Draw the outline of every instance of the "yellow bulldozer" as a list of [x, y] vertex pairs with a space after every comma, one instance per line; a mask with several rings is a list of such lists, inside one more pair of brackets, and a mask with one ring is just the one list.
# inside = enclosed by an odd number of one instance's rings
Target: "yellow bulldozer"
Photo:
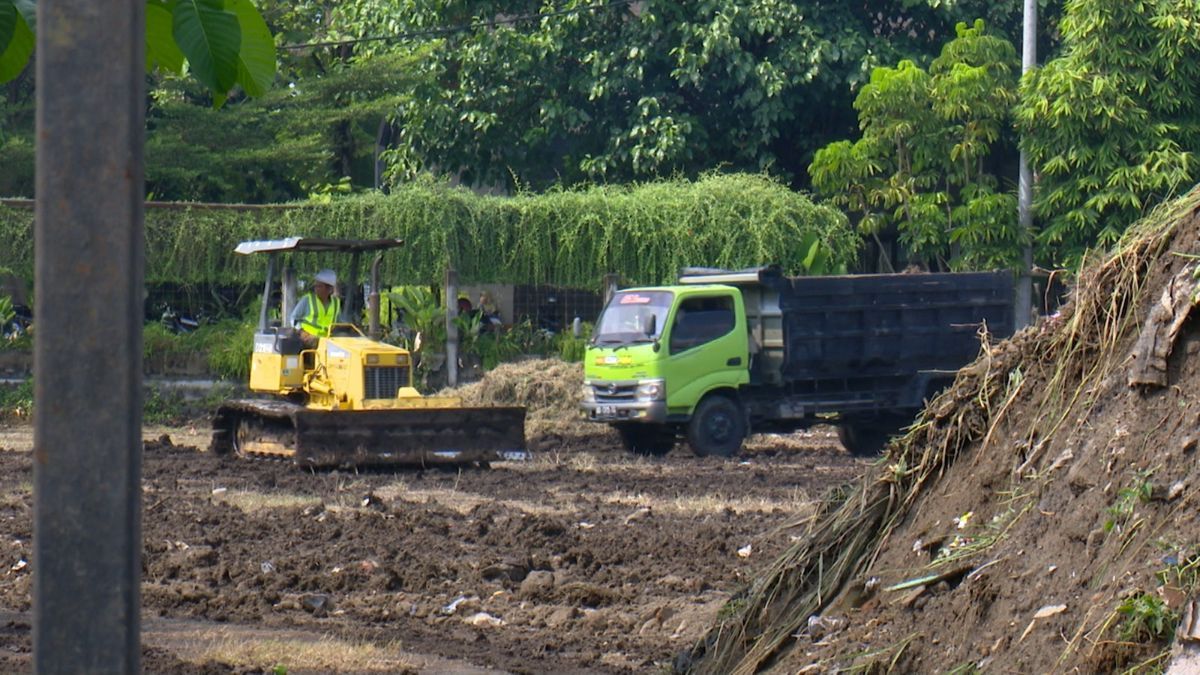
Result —
[[[287, 239], [243, 242], [234, 249], [239, 255], [267, 254], [268, 264], [250, 368], [249, 390], [268, 397], [224, 401], [214, 415], [211, 451], [248, 457], [289, 459], [305, 467], [346, 467], [393, 464], [414, 465], [485, 465], [494, 461], [527, 459], [524, 435], [524, 407], [464, 407], [458, 397], [423, 396], [413, 387], [414, 356], [407, 350], [379, 341], [379, 266], [385, 251], [404, 244], [398, 239], [359, 240], [292, 237]], [[305, 348], [295, 327], [286, 325], [295, 284], [281, 266], [282, 258], [301, 253], [350, 255], [350, 270], [338, 320], [313, 348]], [[358, 270], [364, 254], [374, 254], [367, 301], [368, 335], [354, 322], [363, 316], [363, 293], [359, 292]], [[272, 319], [273, 308], [279, 308], [279, 319]], [[275, 292], [278, 275], [280, 292]]]

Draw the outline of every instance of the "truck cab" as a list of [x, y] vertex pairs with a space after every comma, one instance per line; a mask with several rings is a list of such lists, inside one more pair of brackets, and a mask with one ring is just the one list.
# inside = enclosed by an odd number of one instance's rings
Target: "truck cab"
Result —
[[[641, 454], [663, 454], [671, 448], [680, 434], [686, 434], [695, 447], [702, 447], [701, 454], [729, 455], [738, 450], [746, 431], [746, 419], [738, 399], [738, 389], [749, 381], [749, 340], [742, 294], [736, 287], [717, 284], [624, 289], [615, 294], [599, 318], [585, 360], [585, 380], [582, 406], [590, 421], [614, 423], [628, 448]], [[697, 426], [697, 412], [705, 401], [703, 418]]]

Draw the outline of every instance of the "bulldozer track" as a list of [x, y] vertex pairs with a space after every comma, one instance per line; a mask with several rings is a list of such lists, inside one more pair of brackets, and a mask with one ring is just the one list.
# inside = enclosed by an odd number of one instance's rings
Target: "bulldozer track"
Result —
[[495, 461], [527, 459], [523, 435], [525, 410], [518, 408], [424, 408], [352, 411], [330, 411], [309, 409], [294, 403], [275, 400], [242, 399], [224, 402], [214, 416], [211, 449], [214, 453], [261, 461], [291, 461], [299, 466], [316, 467], [354, 467], [378, 465], [486, 465]]

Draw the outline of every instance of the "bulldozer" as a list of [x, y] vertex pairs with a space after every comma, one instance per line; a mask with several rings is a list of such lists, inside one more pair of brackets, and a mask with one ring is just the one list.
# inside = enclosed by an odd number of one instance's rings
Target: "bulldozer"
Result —
[[[403, 245], [399, 239], [358, 240], [291, 237], [282, 240], [242, 241], [234, 250], [241, 255], [267, 255], [268, 264], [250, 366], [249, 389], [262, 397], [224, 401], [215, 413], [210, 451], [242, 457], [284, 459], [304, 467], [343, 468], [384, 465], [487, 465], [494, 461], [527, 459], [524, 435], [525, 408], [518, 407], [464, 407], [459, 397], [421, 395], [413, 385], [414, 355], [408, 350], [380, 341], [379, 306], [379, 267], [385, 251]], [[302, 253], [350, 255], [350, 272], [339, 318], [313, 348], [305, 348], [295, 327], [286, 325], [288, 305], [296, 290], [290, 274], [283, 274], [282, 259]], [[368, 334], [353, 320], [364, 315], [357, 272], [364, 255], [374, 254], [366, 304]], [[273, 307], [279, 307], [278, 319], [273, 319]]]

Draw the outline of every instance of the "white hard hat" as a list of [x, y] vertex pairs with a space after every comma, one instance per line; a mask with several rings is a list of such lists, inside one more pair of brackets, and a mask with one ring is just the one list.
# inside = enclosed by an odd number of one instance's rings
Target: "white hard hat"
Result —
[[321, 283], [334, 287], [337, 285], [337, 277], [335, 272], [331, 269], [323, 269], [314, 276], [314, 282]]

